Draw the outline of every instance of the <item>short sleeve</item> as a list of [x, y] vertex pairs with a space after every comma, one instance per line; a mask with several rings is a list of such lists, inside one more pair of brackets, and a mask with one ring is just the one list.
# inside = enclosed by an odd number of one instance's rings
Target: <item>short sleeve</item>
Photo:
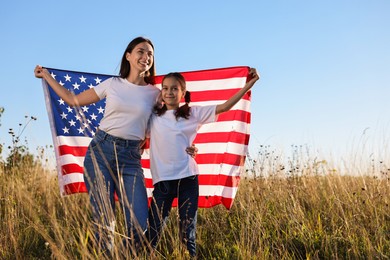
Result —
[[217, 120], [216, 111], [216, 105], [213, 105], [209, 106], [197, 106], [191, 107], [191, 116], [197, 118], [198, 123], [203, 124], [211, 123], [216, 121]]
[[113, 78], [109, 78], [99, 84], [93, 88], [95, 91], [97, 95], [100, 99], [100, 100], [105, 98], [107, 95], [107, 91], [112, 82]]

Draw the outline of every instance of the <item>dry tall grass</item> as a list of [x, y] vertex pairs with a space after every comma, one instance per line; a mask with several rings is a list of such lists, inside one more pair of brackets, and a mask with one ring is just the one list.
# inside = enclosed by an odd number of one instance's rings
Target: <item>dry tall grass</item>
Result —
[[[200, 209], [198, 217], [198, 235], [197, 239], [199, 259], [390, 259], [390, 169], [383, 161], [380, 167], [376, 167], [376, 175], [369, 172], [371, 176], [342, 176], [324, 162], [309, 158], [291, 157], [285, 165], [276, 157], [265, 157], [249, 161], [248, 170], [254, 178], [243, 178], [233, 208], [229, 211], [220, 206], [209, 209]], [[56, 177], [38, 166], [25, 166], [9, 170], [0, 169], [0, 259], [97, 259], [101, 257], [90, 245], [91, 227], [87, 198], [85, 194], [60, 198]], [[177, 222], [172, 213], [170, 222], [165, 230], [157, 252], [154, 256], [143, 253], [138, 258], [173, 259], [186, 259], [185, 250], [178, 240]], [[114, 257], [120, 258], [124, 255], [131, 256], [118, 245]], [[117, 230], [117, 242], [123, 232], [123, 226], [119, 223]], [[368, 167], [366, 171], [372, 171], [373, 167]]]

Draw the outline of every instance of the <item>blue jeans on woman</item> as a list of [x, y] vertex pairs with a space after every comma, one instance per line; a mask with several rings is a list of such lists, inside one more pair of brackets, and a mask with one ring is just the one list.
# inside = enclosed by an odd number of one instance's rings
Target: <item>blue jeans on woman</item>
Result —
[[147, 237], [149, 240], [152, 247], [156, 248], [161, 235], [163, 225], [167, 222], [174, 198], [178, 197], [179, 225], [179, 232], [181, 241], [185, 244], [191, 256], [196, 256], [196, 245], [195, 241], [196, 237], [196, 228], [198, 204], [199, 189], [198, 180], [198, 175], [185, 178], [176, 180], [163, 181], [159, 182], [154, 185], [153, 198], [149, 212], [149, 228], [147, 233]]
[[85, 181], [90, 197], [90, 201], [93, 212], [92, 216], [96, 227], [96, 240], [103, 250], [110, 250], [113, 245], [113, 233], [115, 226], [115, 204], [114, 191], [117, 195], [122, 209], [123, 209], [128, 239], [125, 239], [125, 245], [138, 247], [141, 242], [144, 233], [147, 227], [148, 207], [148, 203], [143, 171], [141, 166], [140, 141], [134, 140], [127, 140], [115, 137], [108, 134], [99, 129], [91, 142], [88, 148], [84, 161]]

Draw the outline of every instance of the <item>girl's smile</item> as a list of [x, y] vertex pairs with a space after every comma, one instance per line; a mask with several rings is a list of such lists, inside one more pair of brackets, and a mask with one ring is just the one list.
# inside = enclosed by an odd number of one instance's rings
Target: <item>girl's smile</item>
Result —
[[164, 80], [162, 84], [162, 96], [163, 100], [166, 105], [168, 110], [177, 109], [179, 106], [181, 99], [184, 97], [185, 93], [182, 89], [182, 87], [178, 81], [174, 78], [173, 77], [169, 77]]

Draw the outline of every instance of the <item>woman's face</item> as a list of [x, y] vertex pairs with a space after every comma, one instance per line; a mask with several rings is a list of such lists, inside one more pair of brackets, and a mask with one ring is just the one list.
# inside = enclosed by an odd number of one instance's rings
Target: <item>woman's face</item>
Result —
[[127, 52], [126, 55], [126, 59], [130, 62], [131, 72], [135, 72], [140, 73], [148, 71], [152, 66], [154, 61], [154, 52], [152, 47], [149, 43], [145, 42], [142, 42], [135, 46], [131, 53]]

